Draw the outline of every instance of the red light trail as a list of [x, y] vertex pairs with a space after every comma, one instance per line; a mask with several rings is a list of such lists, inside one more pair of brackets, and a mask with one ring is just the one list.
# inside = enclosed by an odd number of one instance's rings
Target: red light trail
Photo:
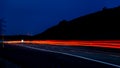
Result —
[[98, 47], [111, 48], [115, 48], [120, 49], [120, 40], [105, 40], [93, 41], [89, 41], [75, 40], [71, 40], [67, 41], [63, 40], [36, 40], [30, 41], [26, 41], [20, 40], [22, 41], [6, 41], [3, 43], [12, 44], [18, 44], [22, 43], [27, 44], [47, 44], [51, 45], [64, 46], [85, 46]]

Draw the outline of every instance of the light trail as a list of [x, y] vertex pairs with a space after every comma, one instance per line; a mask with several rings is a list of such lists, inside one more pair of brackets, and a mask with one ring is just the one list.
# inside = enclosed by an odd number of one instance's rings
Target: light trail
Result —
[[19, 44], [23, 43], [26, 44], [47, 44], [51, 45], [64, 46], [85, 46], [98, 47], [111, 48], [115, 48], [120, 49], [120, 40], [105, 40], [93, 41], [89, 41], [75, 40], [71, 40], [67, 41], [63, 40], [39, 40], [27, 41], [23, 40], [25, 41], [4, 41], [4, 43], [11, 44]]

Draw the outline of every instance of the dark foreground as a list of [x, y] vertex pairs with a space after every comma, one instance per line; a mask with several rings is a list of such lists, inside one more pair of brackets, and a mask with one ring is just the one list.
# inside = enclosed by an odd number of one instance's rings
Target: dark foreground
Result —
[[[5, 45], [5, 48], [0, 47], [0, 57], [15, 64], [20, 68], [116, 68], [108, 65], [107, 65], [99, 63], [92, 61], [87, 60], [80, 58], [70, 56], [56, 53], [48, 52], [40, 51], [27, 48], [25, 48], [13, 45]], [[4, 64], [1, 62], [0, 63], [0, 68], [5, 68]], [[7, 67], [10, 68], [12, 67]]]

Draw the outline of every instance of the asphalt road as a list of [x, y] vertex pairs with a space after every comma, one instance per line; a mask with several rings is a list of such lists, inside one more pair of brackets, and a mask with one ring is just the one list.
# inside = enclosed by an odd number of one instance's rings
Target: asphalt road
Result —
[[[27, 46], [29, 45], [5, 45], [5, 47], [4, 48], [0, 47], [0, 57], [1, 57], [17, 65], [21, 68], [117, 68], [117, 66], [111, 65], [104, 63], [102, 63], [94, 61], [79, 57], [79, 56], [74, 55], [66, 53], [66, 52], [64, 53], [52, 51], [51, 50], [40, 49], [40, 47], [34, 47], [37, 45], [31, 46], [33, 45]], [[1, 68], [3, 67], [4, 68], [4, 66], [1, 66]], [[49, 49], [49, 47], [47, 48]]]
[[90, 47], [86, 46], [88, 47], [84, 47], [78, 46], [80, 47], [70, 46], [59, 46], [51, 45], [53, 46], [49, 45], [30, 45], [30, 44], [26, 46], [22, 46], [24, 47], [40, 50], [46, 51], [46, 50], [50, 52], [51, 51], [52, 52], [65, 54], [81, 58], [90, 59], [88, 60], [97, 61], [98, 62], [107, 64], [115, 66], [120, 67], [120, 49], [114, 49], [106, 48], [94, 47]]

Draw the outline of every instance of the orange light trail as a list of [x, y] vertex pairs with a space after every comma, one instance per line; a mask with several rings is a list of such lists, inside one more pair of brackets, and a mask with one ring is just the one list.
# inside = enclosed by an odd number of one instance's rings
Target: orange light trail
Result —
[[106, 40], [92, 41], [87, 41], [75, 40], [71, 40], [67, 41], [63, 40], [35, 40], [31, 41], [23, 41], [25, 42], [21, 41], [6, 41], [3, 43], [12, 44], [18, 44], [22, 43], [29, 44], [47, 44], [51, 45], [64, 46], [85, 46], [98, 47], [111, 48], [115, 48], [120, 49], [120, 40]]

